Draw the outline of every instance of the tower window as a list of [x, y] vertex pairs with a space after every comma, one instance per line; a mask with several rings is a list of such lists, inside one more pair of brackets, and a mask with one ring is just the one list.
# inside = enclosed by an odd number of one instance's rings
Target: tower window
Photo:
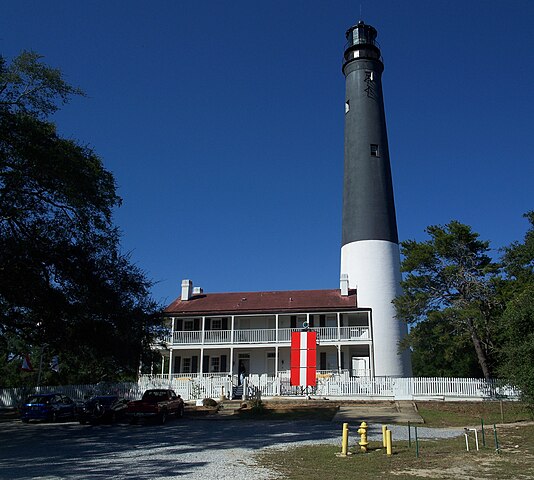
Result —
[[348, 99], [345, 103], [345, 113], [348, 113], [350, 110], [350, 102]]
[[379, 146], [376, 144], [370, 144], [370, 155], [374, 157], [379, 157]]

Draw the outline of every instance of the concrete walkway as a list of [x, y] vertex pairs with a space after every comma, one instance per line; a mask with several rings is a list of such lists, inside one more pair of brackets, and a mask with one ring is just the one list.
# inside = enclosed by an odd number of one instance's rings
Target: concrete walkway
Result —
[[353, 424], [365, 421], [369, 423], [396, 424], [406, 424], [409, 422], [413, 424], [424, 424], [423, 418], [417, 412], [412, 402], [383, 402], [385, 403], [362, 404], [341, 406], [339, 410], [332, 420], [334, 422], [344, 423], [345, 422]]

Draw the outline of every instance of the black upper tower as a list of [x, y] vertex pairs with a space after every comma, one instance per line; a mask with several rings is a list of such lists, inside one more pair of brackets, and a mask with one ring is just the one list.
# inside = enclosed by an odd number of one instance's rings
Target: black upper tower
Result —
[[346, 31], [347, 43], [345, 47], [343, 63], [343, 72], [346, 78], [344, 180], [342, 238], [342, 246], [359, 240], [383, 240], [398, 243], [397, 229], [383, 98], [381, 76], [384, 68], [379, 47], [376, 41], [377, 32], [375, 28], [361, 21]]

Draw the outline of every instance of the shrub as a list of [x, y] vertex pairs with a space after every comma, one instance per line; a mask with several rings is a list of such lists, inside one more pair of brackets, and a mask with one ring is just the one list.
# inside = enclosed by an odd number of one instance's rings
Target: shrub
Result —
[[218, 403], [218, 402], [211, 398], [207, 398], [203, 399], [203, 406], [208, 407], [217, 407]]

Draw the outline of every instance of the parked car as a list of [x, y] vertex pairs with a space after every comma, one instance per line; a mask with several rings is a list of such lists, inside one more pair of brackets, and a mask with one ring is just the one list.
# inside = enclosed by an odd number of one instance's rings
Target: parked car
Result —
[[91, 423], [94, 424], [107, 422], [112, 424], [126, 416], [128, 401], [115, 395], [104, 395], [102, 396], [95, 396], [82, 403], [78, 407], [78, 419], [81, 424]]
[[135, 423], [141, 418], [153, 418], [158, 419], [161, 424], [165, 423], [168, 416], [173, 414], [177, 417], [182, 417], [184, 413], [184, 404], [183, 399], [172, 390], [168, 389], [153, 389], [145, 391], [141, 400], [128, 402], [128, 409], [127, 413], [130, 418], [130, 423]]
[[61, 393], [51, 393], [47, 394], [36, 394], [28, 397], [20, 409], [21, 417], [22, 422], [27, 423], [31, 420], [43, 420], [55, 422], [61, 420], [74, 420], [77, 415], [75, 402], [69, 397]]

